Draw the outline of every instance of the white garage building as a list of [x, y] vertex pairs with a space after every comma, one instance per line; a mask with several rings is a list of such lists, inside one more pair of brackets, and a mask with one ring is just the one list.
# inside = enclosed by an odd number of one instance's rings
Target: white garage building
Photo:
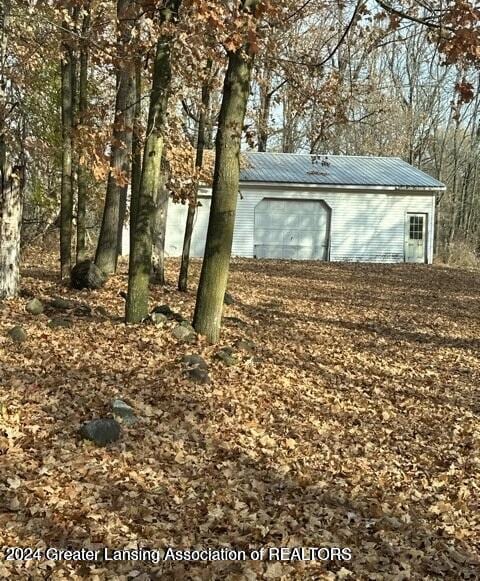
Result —
[[[301, 154], [260, 153], [244, 153], [232, 251], [233, 256], [257, 258], [379, 262], [408, 262], [431, 263], [433, 258], [435, 195], [446, 188], [443, 184], [398, 158], [355, 157], [345, 156], [316, 156]], [[169, 202], [165, 251], [167, 256], [181, 256], [187, 209], [186, 205]], [[190, 256], [203, 257], [210, 207], [210, 191], [204, 188], [200, 191]]]

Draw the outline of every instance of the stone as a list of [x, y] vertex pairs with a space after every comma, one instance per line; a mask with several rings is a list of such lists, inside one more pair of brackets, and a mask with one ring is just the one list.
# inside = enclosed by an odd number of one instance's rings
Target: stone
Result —
[[231, 366], [237, 363], [237, 361], [233, 354], [233, 350], [229, 347], [225, 347], [217, 352], [214, 357], [219, 360], [228, 366]]
[[162, 327], [167, 323], [168, 319], [168, 317], [164, 314], [157, 312], [152, 312], [150, 315], [150, 319], [153, 324], [158, 327]]
[[114, 419], [109, 418], [105, 419], [102, 418], [89, 421], [82, 425], [80, 429], [80, 435], [84, 438], [89, 440], [100, 446], [105, 446], [118, 440], [121, 434], [121, 425]]
[[7, 334], [13, 342], [18, 343], [24, 342], [27, 338], [27, 335], [24, 329], [20, 326], [15, 326], [9, 330]]
[[224, 301], [223, 301], [225, 305], [232, 305], [235, 303], [235, 299], [233, 297], [230, 293], [226, 292], [224, 296]]
[[44, 310], [44, 306], [42, 302], [38, 299], [34, 298], [28, 302], [25, 307], [27, 312], [33, 315], [38, 315], [42, 314]]
[[61, 297], [54, 297], [50, 302], [50, 306], [56, 309], [61, 310], [68, 310], [74, 308], [75, 304], [71, 301]]
[[205, 370], [208, 370], [208, 365], [204, 358], [197, 354], [188, 354], [182, 357], [182, 363], [186, 366], [190, 368], [197, 368]]
[[256, 347], [254, 343], [252, 341], [248, 340], [238, 340], [235, 344], [236, 349], [237, 349], [246, 353], [250, 355], [253, 355], [256, 351]]
[[151, 314], [156, 313], [164, 315], [170, 320], [174, 320], [180, 323], [184, 321], [184, 317], [180, 314], [172, 310], [169, 305], [163, 304], [165, 305], [159, 305], [152, 310]]
[[92, 309], [89, 305], [85, 304], [81, 304], [74, 308], [73, 313], [75, 316], [84, 317], [90, 317], [92, 313]]
[[179, 324], [173, 330], [173, 336], [178, 340], [184, 342], [190, 342], [194, 341], [196, 337], [195, 330], [190, 326]]
[[71, 286], [77, 290], [86, 289], [99, 289], [105, 284], [107, 277], [92, 261], [87, 260], [76, 264], [71, 271]]
[[122, 419], [123, 423], [130, 425], [136, 423], [137, 419], [135, 415], [134, 409], [121, 399], [115, 399], [112, 403], [112, 409], [114, 416]]
[[48, 327], [52, 328], [70, 328], [74, 325], [73, 324], [71, 320], [58, 317], [53, 319], [48, 322]]
[[195, 383], [203, 385], [211, 383], [211, 378], [206, 370], [199, 367], [195, 367], [187, 371], [189, 379]]

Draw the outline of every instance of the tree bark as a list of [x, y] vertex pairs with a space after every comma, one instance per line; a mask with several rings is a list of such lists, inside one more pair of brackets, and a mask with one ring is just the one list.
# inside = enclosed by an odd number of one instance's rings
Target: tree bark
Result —
[[165, 283], [165, 255], [164, 257], [166, 224], [168, 204], [168, 191], [166, 187], [167, 175], [163, 172], [161, 178], [154, 205], [153, 228], [152, 234], [153, 238], [152, 249], [152, 266], [150, 279], [152, 283], [163, 286]]
[[19, 168], [16, 172], [11, 171], [8, 161], [6, 142], [4, 132], [0, 136], [0, 299], [16, 297], [19, 291], [20, 271], [20, 252], [21, 228], [23, 205], [23, 168]]
[[[206, 336], [210, 342], [215, 343], [219, 338], [224, 296], [227, 284], [237, 200], [239, 189], [240, 155], [241, 137], [249, 93], [253, 59], [248, 44], [240, 49], [229, 54], [228, 66], [225, 78], [216, 144], [216, 154], [211, 207], [204, 258], [198, 290], [193, 324], [198, 333]], [[259, 2], [249, 2], [248, 6], [253, 12]], [[244, 9], [247, 3], [243, 2]]]
[[0, 299], [16, 297], [19, 290], [20, 273], [19, 269], [20, 257], [20, 244], [22, 209], [22, 194], [23, 168], [14, 173], [10, 167], [7, 142], [7, 121], [6, 114], [8, 85], [4, 69], [7, 57], [8, 33], [11, 3], [7, 0], [0, 4], [0, 139]]
[[[128, 292], [126, 304], [126, 323], [140, 323], [148, 314], [149, 283], [151, 267], [152, 247], [152, 217], [154, 213], [156, 196], [159, 189], [164, 138], [164, 126], [171, 80], [171, 54], [172, 36], [167, 34], [162, 34], [157, 43], [147, 126], [147, 136], [144, 147], [141, 181], [137, 200], [133, 201], [135, 208], [135, 218], [131, 225], [131, 230]], [[161, 23], [176, 21], [181, 0], [168, 0], [161, 12]]]
[[267, 152], [267, 145], [269, 134], [269, 122], [272, 98], [274, 93], [271, 87], [271, 73], [268, 69], [260, 82], [260, 105], [258, 115], [258, 152]]
[[[188, 284], [188, 273], [190, 257], [190, 249], [195, 217], [197, 207], [198, 187], [198, 183], [194, 197], [190, 202], [188, 208], [182, 254], [178, 285], [178, 290], [182, 292], [187, 292]], [[196, 168], [202, 168], [204, 153], [206, 138], [206, 121], [209, 114], [210, 102], [210, 78], [212, 66], [212, 61], [207, 62], [207, 77], [202, 87], [201, 106], [198, 123], [198, 132], [195, 164]]]
[[130, 175], [130, 158], [132, 143], [132, 128], [134, 108], [134, 61], [128, 53], [132, 34], [132, 17], [135, 4], [132, 0], [117, 0], [117, 16], [119, 32], [118, 50], [119, 54], [119, 68], [117, 72], [117, 91], [115, 107], [115, 117], [111, 150], [110, 167], [102, 223], [95, 260], [96, 265], [107, 274], [116, 273], [117, 263], [118, 233], [121, 220], [123, 225], [125, 209], [121, 217], [121, 209], [126, 207], [126, 190]]
[[[78, 166], [77, 190], [78, 194], [77, 203], [77, 228], [76, 251], [76, 263], [86, 260], [86, 214], [88, 183], [88, 172], [84, 165], [79, 163]], [[78, 101], [78, 121], [80, 125], [84, 125], [86, 121], [86, 114], [88, 107], [88, 46], [84, 43], [80, 50], [79, 94]], [[90, 18], [89, 5], [87, 4], [86, 9], [87, 11], [83, 18], [82, 29], [82, 34], [83, 40], [88, 34], [90, 23]]]
[[[130, 220], [131, 224], [135, 223], [137, 212], [136, 205], [138, 201], [141, 180], [142, 164], [141, 130], [142, 122], [142, 108], [141, 104], [142, 94], [142, 64], [141, 59], [137, 59], [136, 63], [135, 80], [135, 100], [134, 117], [132, 141], [132, 155], [131, 188], [130, 211]], [[130, 230], [130, 237], [133, 231]]]
[[[61, 188], [60, 229], [60, 246], [61, 278], [67, 280], [70, 276], [72, 257], [72, 229], [73, 207], [72, 174], [72, 139], [73, 117], [73, 89], [72, 85], [73, 75], [73, 51], [69, 31], [63, 32], [61, 74], [62, 133], [62, 165]], [[67, 30], [70, 24], [63, 22], [63, 28]]]

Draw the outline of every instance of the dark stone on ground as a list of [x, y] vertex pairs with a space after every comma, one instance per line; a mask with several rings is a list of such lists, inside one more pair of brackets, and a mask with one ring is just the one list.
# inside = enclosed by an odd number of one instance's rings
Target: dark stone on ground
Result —
[[68, 310], [74, 308], [75, 304], [71, 301], [67, 299], [60, 297], [55, 297], [49, 302], [50, 306], [56, 309], [61, 310]]
[[231, 366], [237, 363], [237, 361], [233, 354], [233, 350], [229, 347], [225, 347], [220, 350], [215, 354], [215, 358], [219, 360], [228, 366]]
[[190, 368], [197, 368], [205, 370], [208, 370], [208, 365], [204, 358], [197, 354], [188, 354], [182, 357], [182, 363]]
[[188, 375], [189, 379], [195, 383], [203, 385], [210, 384], [211, 382], [211, 378], [206, 370], [198, 367], [196, 367], [188, 370]]
[[179, 324], [173, 330], [173, 334], [176, 339], [183, 342], [193, 342], [196, 338], [195, 330], [190, 326]]
[[92, 313], [92, 309], [89, 305], [83, 304], [81, 304], [74, 308], [73, 313], [74, 315], [82, 317], [90, 317]]
[[170, 320], [174, 320], [178, 322], [180, 322], [184, 321], [184, 317], [178, 313], [172, 310], [169, 306], [169, 305], [164, 304], [166, 305], [159, 305], [153, 309], [152, 314], [154, 313], [158, 313], [164, 315]]
[[112, 403], [112, 409], [114, 416], [121, 418], [123, 422], [127, 425], [131, 425], [137, 422], [137, 418], [135, 415], [134, 409], [125, 402], [119, 399], [115, 399]]
[[9, 330], [7, 334], [13, 342], [18, 343], [24, 342], [27, 338], [27, 335], [24, 329], [20, 326], [15, 326]]
[[25, 308], [27, 312], [33, 315], [38, 315], [42, 314], [44, 310], [44, 306], [42, 302], [38, 299], [37, 298], [33, 298], [27, 303]]
[[158, 327], [162, 327], [167, 323], [168, 319], [167, 315], [157, 312], [152, 312], [150, 315], [150, 319], [153, 324]]
[[98, 419], [87, 422], [80, 427], [80, 435], [84, 438], [94, 442], [97, 446], [103, 446], [116, 441], [119, 439], [121, 432], [121, 426], [116, 420], [109, 418], [105, 419]]
[[230, 293], [226, 292], [224, 296], [224, 304], [228, 305], [232, 305], [235, 303], [235, 299], [233, 297]]
[[48, 326], [51, 328], [71, 328], [73, 325], [72, 321], [68, 319], [61, 318], [59, 317], [60, 318], [55, 318], [49, 321]]
[[85, 289], [99, 289], [105, 284], [107, 277], [92, 261], [86, 260], [75, 265], [72, 270], [71, 275], [71, 283], [72, 287], [78, 290]]

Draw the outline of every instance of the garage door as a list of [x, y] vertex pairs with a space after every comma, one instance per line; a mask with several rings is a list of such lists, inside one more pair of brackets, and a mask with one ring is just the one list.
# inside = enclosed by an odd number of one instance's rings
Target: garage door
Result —
[[255, 210], [255, 254], [257, 258], [290, 259], [321, 260], [327, 259], [328, 251], [329, 209], [323, 202], [310, 200], [282, 200], [265, 198], [257, 206]]
[[[181, 256], [182, 253], [188, 206], [183, 204], [170, 202], [168, 208], [165, 247], [165, 255], [174, 257]], [[199, 197], [197, 210], [195, 216], [190, 253], [190, 257], [203, 257], [205, 247], [208, 225], [210, 209], [210, 198], [204, 197]]]

